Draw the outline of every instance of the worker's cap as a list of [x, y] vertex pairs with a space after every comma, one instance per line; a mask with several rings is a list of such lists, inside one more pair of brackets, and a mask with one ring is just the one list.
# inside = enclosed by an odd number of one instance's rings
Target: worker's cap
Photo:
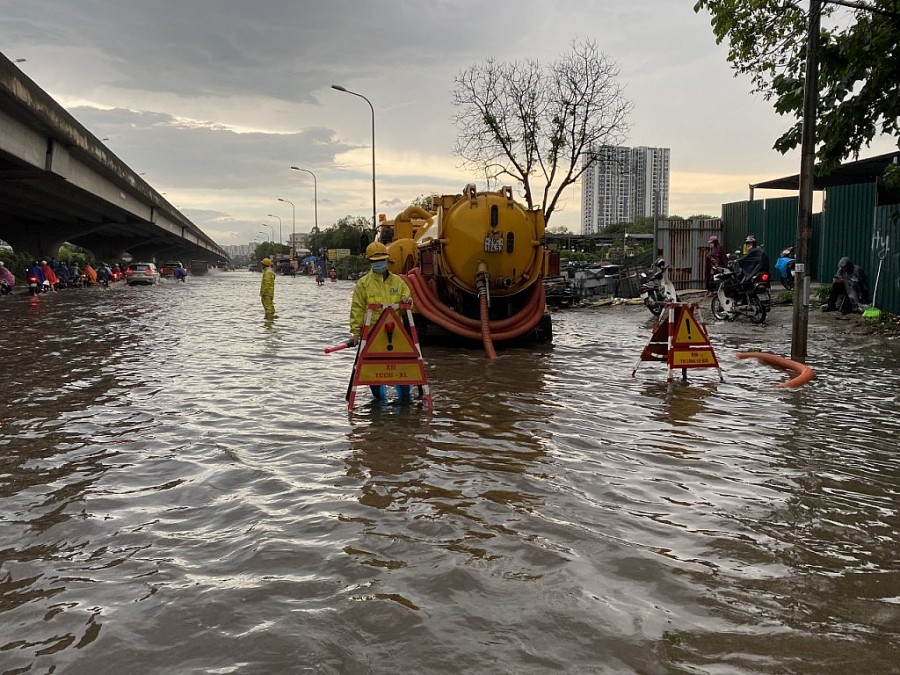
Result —
[[261, 262], [263, 266], [267, 267], [272, 265], [272, 261], [268, 258], [264, 258]]
[[755, 244], [757, 241], [754, 235], [751, 234], [746, 237], [745, 242], [746, 243], [751, 243]]
[[708, 244], [710, 244], [717, 243], [719, 240], [717, 236], [713, 235], [711, 236], [710, 236], [708, 240]]
[[372, 262], [384, 261], [389, 259], [389, 254], [386, 246], [383, 243], [375, 241], [367, 246], [365, 253], [367, 259]]

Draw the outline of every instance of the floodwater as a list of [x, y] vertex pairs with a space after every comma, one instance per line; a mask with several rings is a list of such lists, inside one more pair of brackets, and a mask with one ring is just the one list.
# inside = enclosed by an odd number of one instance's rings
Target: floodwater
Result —
[[424, 348], [434, 408], [372, 403], [363, 389], [351, 416], [343, 400], [354, 355], [322, 351], [344, 338], [352, 282], [316, 284], [310, 278], [277, 278], [275, 321], [266, 325], [258, 296], [259, 275], [239, 270], [144, 288], [85, 289], [32, 299], [22, 294], [0, 300], [0, 673], [348, 673], [900, 673], [900, 343], [885, 337], [853, 333], [832, 315], [811, 314], [809, 360], [817, 378], [797, 390], [774, 387], [786, 374], [734, 352], [753, 348], [789, 355], [790, 308], [777, 308], [767, 326], [719, 322], [708, 326], [725, 381], [710, 369], [689, 371], [689, 381], [667, 385], [665, 366], [645, 362], [630, 376], [650, 333], [650, 314], [639, 305], [558, 311], [553, 347], [502, 351], [492, 363], [479, 351]]

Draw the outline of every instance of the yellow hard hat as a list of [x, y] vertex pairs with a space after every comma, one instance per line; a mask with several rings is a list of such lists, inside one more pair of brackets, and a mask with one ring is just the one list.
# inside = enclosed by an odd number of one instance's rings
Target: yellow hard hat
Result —
[[366, 258], [370, 261], [379, 261], [388, 260], [389, 256], [387, 248], [383, 243], [377, 241], [368, 245], [365, 252]]
[[272, 265], [272, 260], [267, 257], [268, 258], [264, 258], [261, 262], [262, 265], [267, 267]]

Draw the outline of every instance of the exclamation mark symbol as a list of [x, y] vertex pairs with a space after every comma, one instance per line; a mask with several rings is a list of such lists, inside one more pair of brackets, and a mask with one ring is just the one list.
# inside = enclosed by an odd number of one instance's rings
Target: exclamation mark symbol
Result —
[[691, 341], [693, 340], [691, 333], [691, 322], [689, 318], [686, 318], [685, 320], [688, 337], [688, 340]]

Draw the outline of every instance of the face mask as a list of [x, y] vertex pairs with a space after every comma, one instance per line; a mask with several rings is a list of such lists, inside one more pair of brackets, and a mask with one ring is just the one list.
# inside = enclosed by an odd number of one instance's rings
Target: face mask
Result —
[[371, 268], [373, 272], [379, 273], [383, 273], [387, 271], [388, 265], [387, 261], [380, 261], [371, 263]]

